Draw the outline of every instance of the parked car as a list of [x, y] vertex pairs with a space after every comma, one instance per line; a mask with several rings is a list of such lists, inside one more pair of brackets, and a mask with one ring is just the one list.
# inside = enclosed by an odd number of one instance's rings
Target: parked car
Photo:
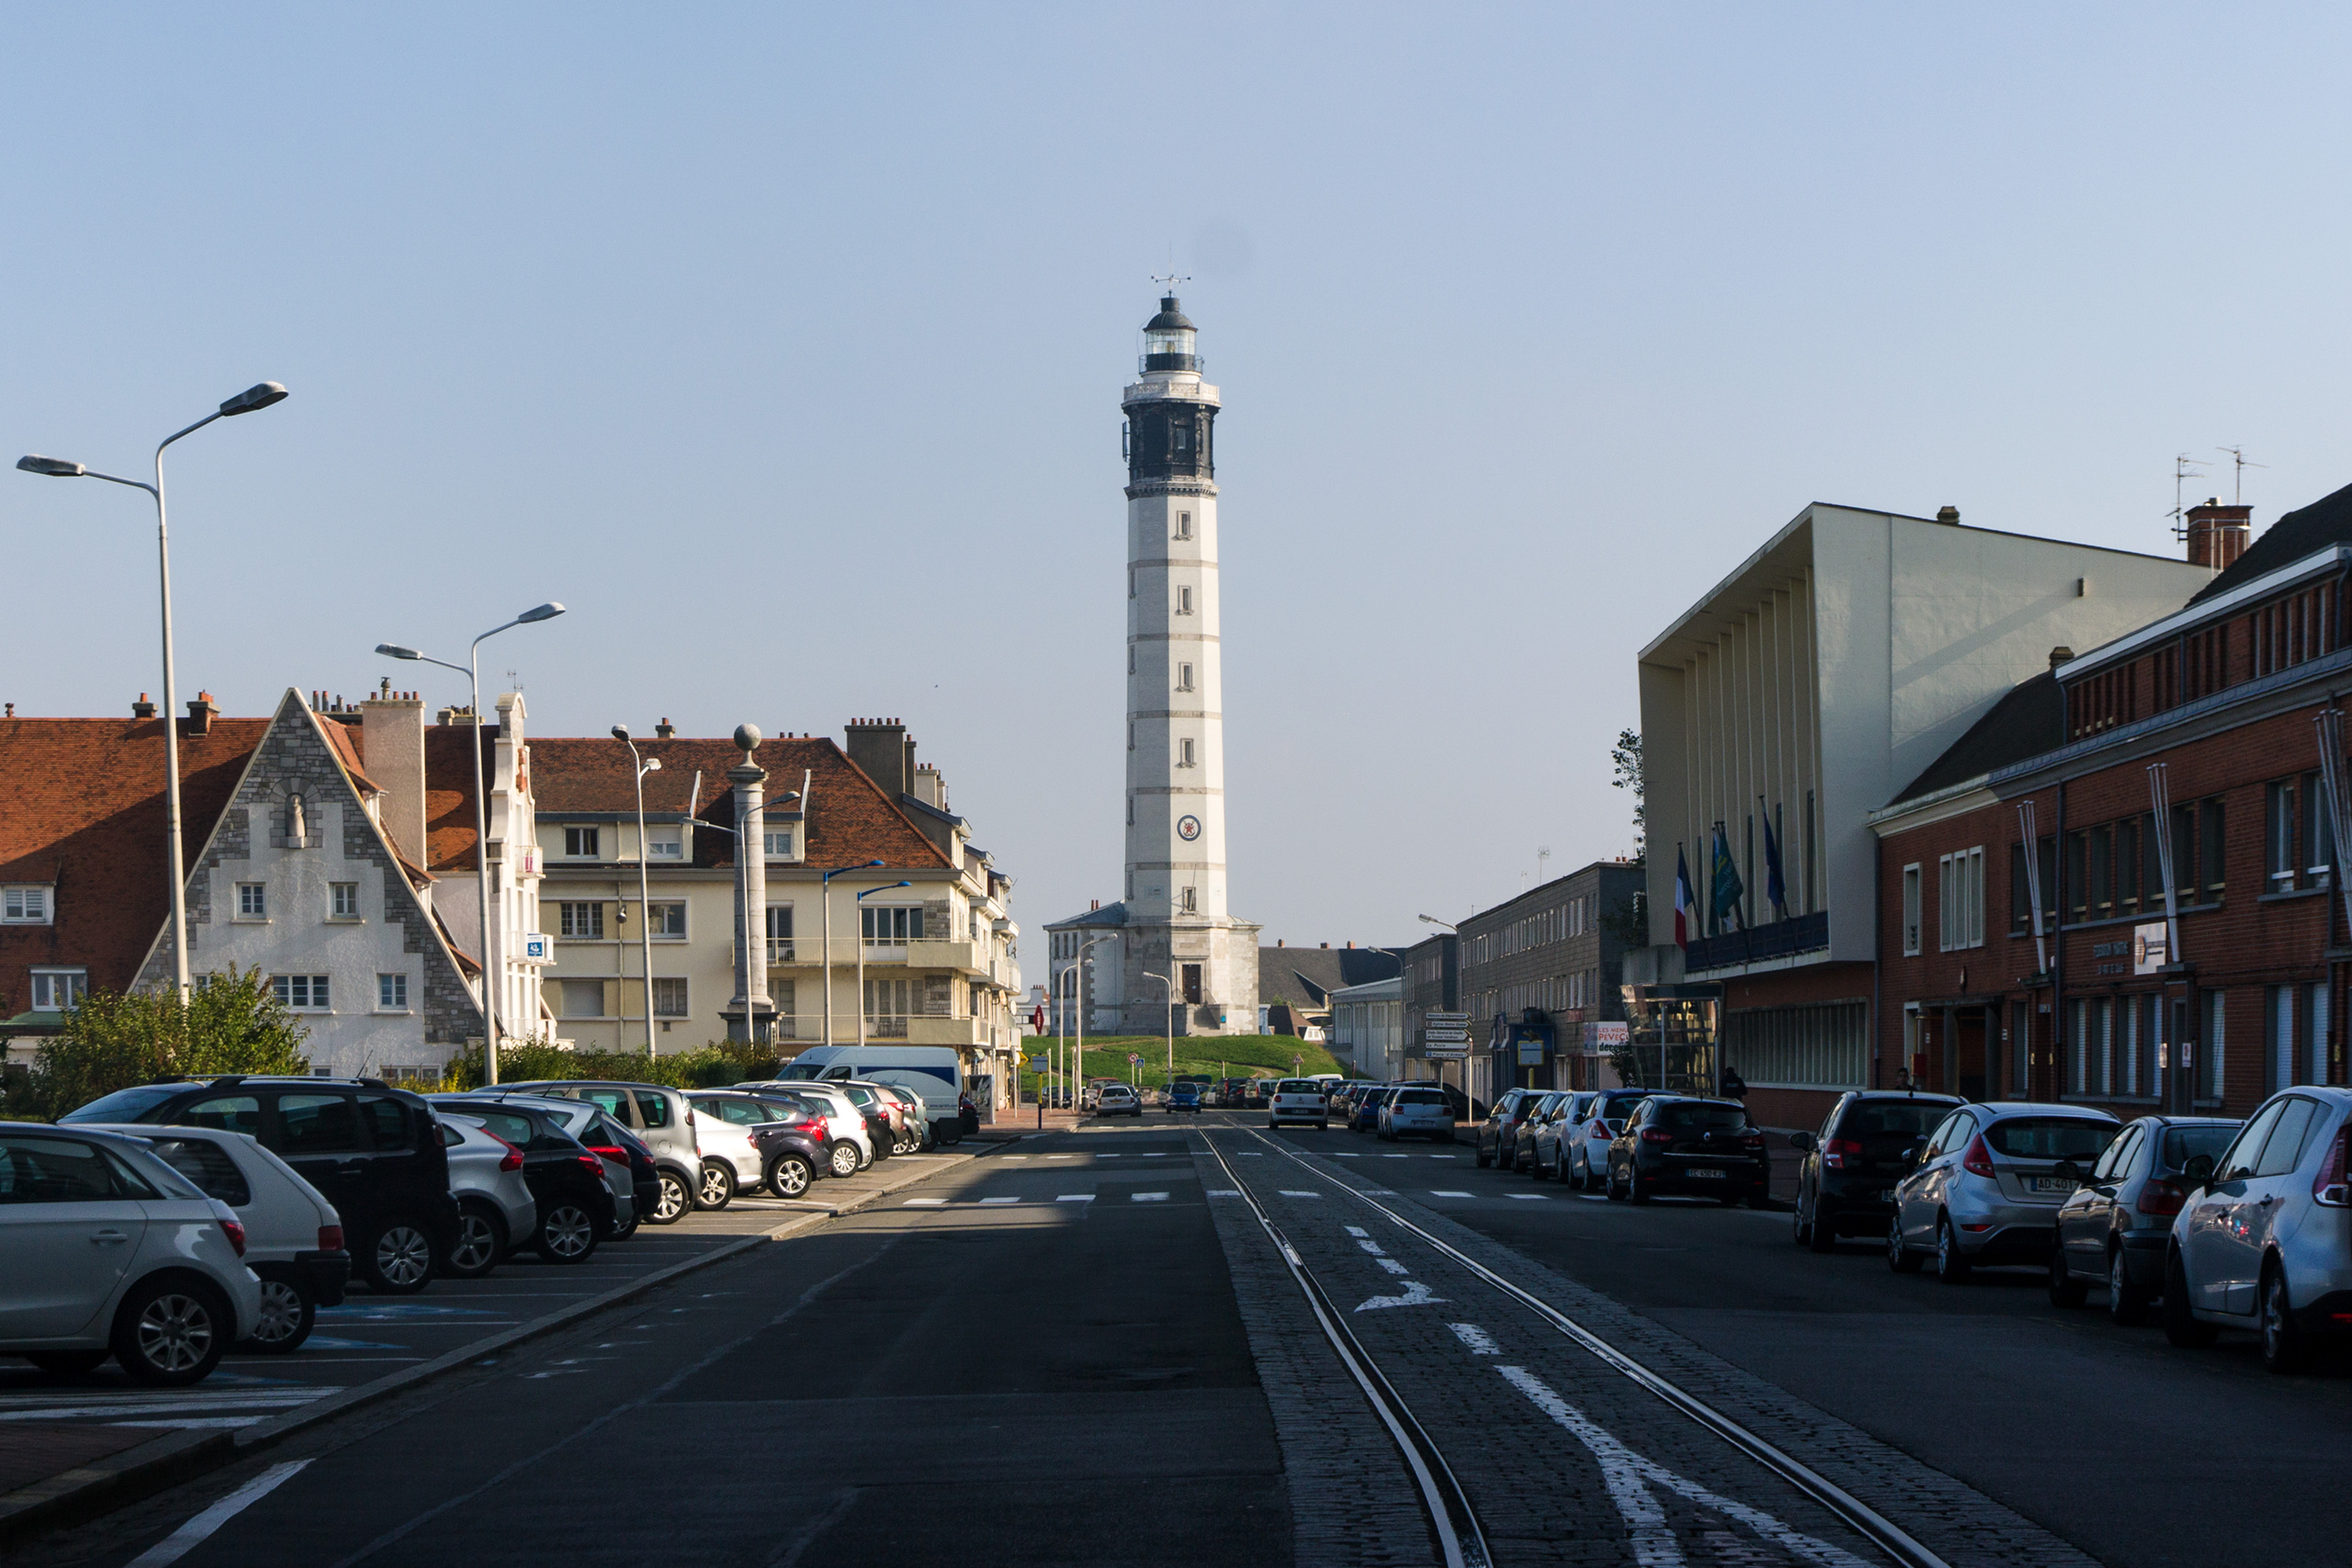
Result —
[[1764, 1136], [1738, 1100], [1656, 1093], [1639, 1100], [1610, 1146], [1606, 1169], [1608, 1196], [1642, 1204], [1662, 1194], [1708, 1196], [1728, 1205], [1745, 1199], [1752, 1208], [1769, 1205], [1769, 1157]]
[[722, 1166], [730, 1197], [739, 1188], [756, 1187], [765, 1180], [764, 1159], [751, 1131], [756, 1126], [777, 1119], [778, 1114], [752, 1097], [730, 1091], [689, 1091], [686, 1098], [697, 1115], [698, 1142], [703, 1155], [705, 1169], [704, 1199], [711, 1198]]
[[231, 1077], [153, 1083], [120, 1090], [66, 1114], [61, 1124], [124, 1123], [202, 1126], [247, 1133], [282, 1159], [324, 1196], [342, 1218], [356, 1272], [375, 1292], [404, 1295], [424, 1289], [457, 1237], [458, 1205], [451, 1191], [446, 1154], [425, 1100], [372, 1079]]
[[1096, 1089], [1095, 1111], [1103, 1118], [1124, 1115], [1139, 1119], [1143, 1110], [1141, 1098], [1127, 1084], [1112, 1083], [1101, 1086]]
[[1584, 1125], [1584, 1110], [1598, 1097], [1598, 1091], [1586, 1090], [1565, 1093], [1532, 1134], [1531, 1171], [1539, 1180], [1548, 1177], [1568, 1181], [1574, 1141]]
[[2352, 1331], [2352, 1089], [2300, 1086], [2265, 1100], [2217, 1159], [2191, 1155], [2184, 1173], [2192, 1186], [2171, 1226], [2162, 1292], [2166, 1338], [2181, 1348], [2209, 1345], [2223, 1327], [2256, 1331], [2264, 1364], [2273, 1372], [2293, 1372], [2305, 1364], [2314, 1342]]
[[341, 1303], [352, 1268], [340, 1216], [318, 1190], [250, 1136], [207, 1128], [83, 1124], [140, 1138], [152, 1152], [205, 1194], [230, 1206], [246, 1230], [242, 1260], [259, 1280], [259, 1310], [240, 1347], [263, 1353], [290, 1353], [310, 1336], [318, 1307]]
[[1278, 1079], [1253, 1078], [1244, 1081], [1244, 1090], [1241, 1103], [1244, 1109], [1265, 1109], [1270, 1106], [1275, 1085]]
[[828, 1172], [835, 1177], [849, 1177], [872, 1163], [876, 1156], [872, 1125], [862, 1108], [846, 1094], [839, 1084], [803, 1080], [762, 1080], [735, 1084], [736, 1089], [760, 1095], [774, 1094], [814, 1101], [823, 1106], [833, 1142], [827, 1150]]
[[2127, 1123], [2085, 1175], [2062, 1162], [2056, 1173], [2082, 1182], [2058, 1209], [2056, 1243], [2049, 1268], [2049, 1294], [2053, 1306], [2080, 1307], [2093, 1281], [2106, 1286], [2109, 1316], [2121, 1326], [2144, 1322], [2150, 1304], [2160, 1292], [2171, 1225], [2188, 1197], [2186, 1165], [2199, 1154], [2210, 1163], [2226, 1149], [2242, 1124], [2235, 1120], [2147, 1116]]
[[1331, 1119], [1339, 1121], [1344, 1125], [1352, 1093], [1363, 1085], [1364, 1080], [1349, 1079], [1328, 1085], [1327, 1115]]
[[1179, 1081], [1167, 1089], [1167, 1109], [1171, 1113], [1183, 1113], [1199, 1114], [1202, 1109], [1200, 1086], [1193, 1082]]
[[825, 1108], [814, 1098], [762, 1098], [761, 1101], [777, 1118], [750, 1128], [760, 1154], [762, 1184], [777, 1198], [793, 1199], [803, 1195], [817, 1178], [831, 1174], [831, 1152], [834, 1142]]
[[978, 1113], [964, 1091], [960, 1056], [952, 1047], [897, 1045], [809, 1046], [780, 1068], [779, 1079], [787, 1083], [814, 1079], [887, 1084], [918, 1100], [932, 1141], [951, 1144], [978, 1130]]
[[1348, 1127], [1350, 1131], [1378, 1131], [1380, 1108], [1392, 1092], [1403, 1085], [1374, 1085], [1360, 1090], [1352, 1100]]
[[1647, 1089], [1622, 1089], [1598, 1091], [1580, 1110], [1581, 1126], [1564, 1130], [1560, 1137], [1569, 1149], [1566, 1174], [1570, 1185], [1580, 1191], [1597, 1191], [1604, 1186], [1610, 1149], [1635, 1107], [1650, 1094]]
[[902, 1083], [859, 1079], [875, 1089], [882, 1097], [897, 1101], [906, 1146], [894, 1149], [893, 1152], [902, 1154], [931, 1151], [937, 1146], [929, 1114], [929, 1108], [919, 1095]]
[[1517, 1173], [1529, 1173], [1540, 1181], [1548, 1173], [1538, 1159], [1539, 1134], [1552, 1126], [1558, 1117], [1575, 1101], [1577, 1096], [1571, 1091], [1553, 1091], [1541, 1095], [1520, 1120], [1514, 1135], [1509, 1168]]
[[612, 1124], [592, 1106], [559, 1099], [513, 1095], [477, 1099], [461, 1094], [434, 1096], [435, 1110], [446, 1119], [472, 1121], [521, 1153], [520, 1173], [533, 1196], [533, 1228], [511, 1236], [509, 1251], [530, 1247], [546, 1263], [572, 1266], [588, 1261], [601, 1240], [612, 1237], [618, 1226], [614, 1181], [633, 1182], [625, 1152], [609, 1145], [602, 1153], [589, 1142]]
[[134, 1382], [159, 1386], [184, 1386], [210, 1375], [231, 1343], [249, 1333], [260, 1318], [259, 1279], [243, 1261], [245, 1226], [226, 1205], [200, 1192], [137, 1136], [85, 1127], [0, 1123], [0, 1253], [10, 1266], [0, 1273], [0, 1354], [19, 1355], [47, 1373], [87, 1373], [112, 1356]]
[[1413, 1085], [1394, 1089], [1381, 1102], [1376, 1135], [1386, 1142], [1407, 1136], [1419, 1136], [1451, 1143], [1456, 1141], [1456, 1126], [1451, 1105], [1441, 1089], [1434, 1085]]
[[1268, 1129], [1280, 1128], [1286, 1121], [1310, 1122], [1319, 1128], [1328, 1128], [1328, 1097], [1321, 1082], [1311, 1079], [1289, 1079], [1273, 1081], [1273, 1092], [1267, 1103]]
[[1548, 1091], [1514, 1087], [1499, 1096], [1479, 1125], [1475, 1137], [1475, 1162], [1481, 1169], [1498, 1163], [1507, 1165], [1512, 1161], [1518, 1124]]
[[872, 1142], [872, 1159], [882, 1161], [902, 1151], [907, 1144], [903, 1110], [895, 1098], [880, 1093], [878, 1087], [852, 1080], [830, 1081], [828, 1085], [847, 1097], [865, 1117]]
[[1905, 1156], [1961, 1102], [1947, 1095], [1854, 1090], [1841, 1096], [1826, 1115], [1818, 1134], [1800, 1131], [1790, 1141], [1801, 1158], [1793, 1212], [1795, 1242], [1821, 1254], [1832, 1251], [1840, 1236], [1884, 1237], [1892, 1215], [1894, 1186], [1908, 1171]]
[[1931, 1256], [1939, 1279], [1958, 1284], [1976, 1265], [2022, 1264], [2048, 1267], [2055, 1238], [2057, 1212], [2077, 1183], [2059, 1167], [2095, 1162], [2118, 1132], [2120, 1122], [2105, 1112], [2077, 1106], [2001, 1102], [1963, 1105], [1950, 1112], [1908, 1158], [1909, 1173], [1895, 1185], [1887, 1240], [1889, 1265], [1899, 1272], [1914, 1272]]
[[638, 1137], [652, 1151], [661, 1182], [660, 1200], [640, 1217], [657, 1226], [674, 1224], [697, 1207], [722, 1208], [732, 1194], [732, 1182], [727, 1183], [725, 1196], [714, 1203], [703, 1203], [705, 1164], [691, 1109], [681, 1091], [668, 1087], [605, 1080], [545, 1080], [499, 1086], [504, 1090], [578, 1100], [596, 1105], [620, 1125]]
[[537, 1203], [524, 1173], [524, 1157], [520, 1148], [488, 1130], [478, 1118], [465, 1117], [436, 1107], [441, 1137], [448, 1155], [452, 1189], [459, 1201], [459, 1230], [443, 1266], [455, 1278], [478, 1278], [488, 1275], [509, 1253], [516, 1237], [530, 1237], [538, 1232]]

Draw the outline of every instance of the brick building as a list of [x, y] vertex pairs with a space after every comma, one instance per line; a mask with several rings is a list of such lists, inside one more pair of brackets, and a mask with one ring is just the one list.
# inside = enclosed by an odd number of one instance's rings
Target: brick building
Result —
[[1880, 994], [1871, 1079], [1996, 1098], [2059, 1099], [2105, 1106], [2124, 1117], [2160, 1110], [2245, 1113], [2273, 1089], [2300, 1082], [2346, 1082], [2344, 996], [2347, 946], [2335, 846], [2339, 812], [2325, 722], [2352, 675], [2346, 595], [2352, 567], [2352, 488], [2284, 517], [2240, 556], [2245, 513], [2212, 503], [2190, 510], [2192, 549], [2225, 569], [2185, 607], [2079, 656], [2054, 648], [2049, 670], [2020, 685], [1870, 823], [1879, 843]]
[[1472, 1093], [1485, 1100], [1508, 1086], [1599, 1087], [1598, 1063], [1582, 1050], [1582, 1025], [1625, 1018], [1619, 986], [1619, 965], [1644, 876], [1638, 861], [1600, 861], [1537, 887], [1459, 923], [1461, 1009], [1469, 1013], [1483, 1050], [1472, 1062]]

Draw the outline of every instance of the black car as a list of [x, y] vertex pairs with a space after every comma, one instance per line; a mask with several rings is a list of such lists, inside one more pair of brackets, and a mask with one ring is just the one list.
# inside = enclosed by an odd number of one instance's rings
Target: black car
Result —
[[532, 1237], [514, 1238], [509, 1252], [530, 1247], [548, 1263], [572, 1264], [586, 1262], [599, 1241], [614, 1234], [616, 1208], [605, 1174], [605, 1158], [566, 1131], [552, 1113], [514, 1100], [436, 1099], [435, 1108], [480, 1121], [488, 1131], [521, 1152], [523, 1177], [538, 1206], [539, 1226]]
[[229, 1077], [163, 1080], [117, 1091], [69, 1112], [60, 1121], [201, 1126], [247, 1133], [282, 1159], [331, 1202], [342, 1220], [353, 1262], [361, 1278], [378, 1292], [404, 1295], [425, 1288], [456, 1240], [459, 1209], [450, 1188], [447, 1157], [429, 1108], [421, 1097], [372, 1079]]
[[1752, 1208], [1768, 1206], [1769, 1166], [1765, 1137], [1738, 1100], [1654, 1093], [1637, 1105], [1609, 1150], [1607, 1195], [1642, 1204], [1659, 1194], [1709, 1195], [1728, 1205], [1744, 1198]]
[[1550, 1091], [1514, 1087], [1500, 1095], [1478, 1127], [1475, 1142], [1475, 1163], [1481, 1168], [1498, 1163], [1508, 1169], [1516, 1159], [1517, 1133], [1520, 1122]]
[[626, 1225], [616, 1229], [610, 1239], [624, 1239], [633, 1233], [646, 1215], [655, 1213], [661, 1201], [661, 1172], [650, 1146], [630, 1130], [620, 1125], [609, 1114], [601, 1112], [588, 1127], [591, 1152], [607, 1160], [619, 1160], [626, 1162], [631, 1173], [632, 1213]]
[[1841, 1236], [1885, 1237], [1893, 1215], [1892, 1189], [1910, 1170], [1904, 1156], [1961, 1102], [1948, 1095], [1858, 1091], [1843, 1094], [1827, 1114], [1818, 1134], [1799, 1132], [1790, 1141], [1801, 1156], [1794, 1211], [1794, 1240], [1816, 1252], [1828, 1253]]

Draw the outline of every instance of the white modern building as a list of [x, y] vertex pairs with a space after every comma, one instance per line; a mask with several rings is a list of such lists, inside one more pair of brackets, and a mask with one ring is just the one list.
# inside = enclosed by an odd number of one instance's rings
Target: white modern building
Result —
[[1356, 1078], [1385, 1081], [1404, 1077], [1403, 976], [1402, 973], [1385, 979], [1332, 990], [1328, 995], [1330, 1021], [1328, 1038], [1334, 1053]]

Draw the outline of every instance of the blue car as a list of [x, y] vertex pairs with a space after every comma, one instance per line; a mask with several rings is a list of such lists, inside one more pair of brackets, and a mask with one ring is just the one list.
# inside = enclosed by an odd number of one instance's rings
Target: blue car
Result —
[[1168, 1108], [1171, 1113], [1184, 1111], [1197, 1113], [1202, 1109], [1199, 1085], [1188, 1082], [1179, 1082], [1169, 1090]]
[[1391, 1090], [1391, 1086], [1381, 1085], [1370, 1088], [1361, 1092], [1356, 1100], [1347, 1124], [1350, 1131], [1377, 1131], [1379, 1108]]

